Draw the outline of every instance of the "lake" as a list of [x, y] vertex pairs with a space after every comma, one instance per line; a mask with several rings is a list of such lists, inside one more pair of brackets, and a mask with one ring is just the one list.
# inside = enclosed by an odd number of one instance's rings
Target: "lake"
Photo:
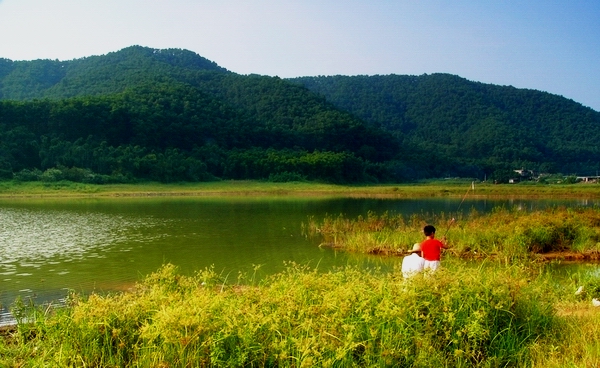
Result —
[[235, 281], [241, 272], [260, 277], [283, 270], [287, 261], [306, 264], [325, 271], [337, 266], [354, 265], [392, 269], [401, 259], [348, 254], [328, 248], [320, 248], [318, 239], [307, 239], [302, 235], [301, 226], [311, 216], [317, 219], [330, 215], [359, 216], [370, 212], [400, 214], [467, 211], [473, 208], [484, 213], [497, 206], [516, 207], [527, 211], [554, 205], [579, 206], [599, 205], [597, 200], [466, 200], [462, 204], [460, 198], [430, 199], [376, 199], [295, 197], [281, 196], [277, 197], [174, 197], [57, 199], [0, 199], [0, 303], [5, 309], [18, 297], [38, 303], [59, 300], [70, 290], [83, 293], [125, 290], [165, 263], [176, 264], [182, 273], [187, 274], [213, 266], [226, 280]]

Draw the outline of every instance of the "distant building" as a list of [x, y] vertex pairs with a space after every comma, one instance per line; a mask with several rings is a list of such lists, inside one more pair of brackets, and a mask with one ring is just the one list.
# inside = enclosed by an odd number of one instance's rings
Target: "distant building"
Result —
[[522, 169], [518, 170], [514, 170], [514, 172], [518, 173], [522, 178], [531, 178], [535, 176], [535, 174], [533, 170], [529, 170]]
[[577, 176], [576, 179], [578, 182], [591, 183], [598, 183], [600, 176]]
[[521, 169], [512, 170], [520, 176], [513, 178], [509, 179], [508, 183], [517, 183], [523, 181], [532, 180], [536, 177], [534, 171], [531, 170]]

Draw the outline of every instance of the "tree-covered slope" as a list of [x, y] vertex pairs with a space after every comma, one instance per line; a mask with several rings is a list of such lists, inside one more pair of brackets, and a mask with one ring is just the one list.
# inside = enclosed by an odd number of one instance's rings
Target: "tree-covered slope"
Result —
[[[445, 170], [447, 174], [473, 172], [489, 173], [499, 169], [525, 168], [546, 171], [569, 173], [595, 173], [600, 167], [600, 113], [560, 96], [538, 91], [472, 82], [456, 76], [445, 74], [418, 76], [387, 75], [383, 76], [361, 76], [305, 77], [293, 80], [322, 95], [333, 104], [373, 124], [381, 126], [396, 134], [413, 153], [414, 166], [421, 161], [424, 175], [432, 170], [440, 173]], [[445, 169], [434, 162], [442, 162]]]
[[54, 99], [88, 95], [97, 95], [120, 92], [131, 86], [152, 81], [180, 80], [186, 78], [186, 73], [206, 71], [228, 73], [228, 71], [214, 63], [188, 50], [174, 49], [161, 50], [138, 46], [132, 46], [116, 52], [67, 61], [50, 60], [14, 61], [0, 58], [0, 98], [4, 99], [21, 100], [39, 98], [50, 98]]
[[444, 74], [416, 76], [362, 76], [306, 77], [289, 80], [257, 75], [238, 75], [192, 52], [178, 49], [158, 50], [136, 45], [110, 54], [66, 61], [49, 60], [19, 61], [0, 59], [0, 176], [9, 177], [23, 171], [76, 168], [111, 177], [146, 178], [165, 181], [219, 178], [306, 178], [340, 182], [386, 180], [396, 181], [445, 176], [485, 177], [519, 168], [548, 172], [591, 174], [599, 170], [600, 114], [573, 101], [543, 92], [472, 82], [456, 76]]
[[[165, 71], [148, 66], [132, 69], [129, 74], [123, 64], [131, 65], [140, 60], [139, 49], [135, 48], [135, 56], [125, 49], [125, 57], [112, 77], [99, 78], [103, 83], [92, 83], [93, 77], [84, 74], [88, 89], [78, 97], [8, 100], [0, 101], [0, 176], [26, 178], [37, 169], [40, 174], [50, 170], [60, 177], [56, 170], [89, 175], [95, 180], [131, 180], [137, 178], [166, 181], [185, 180], [207, 180], [215, 178], [288, 180], [304, 178], [337, 182], [350, 182], [385, 179], [381, 163], [396, 153], [395, 140], [350, 114], [340, 110], [305, 88], [281, 79], [261, 76], [242, 76], [218, 69], [208, 70], [183, 61], [170, 61], [169, 65], [193, 65], [188, 68], [173, 68], [159, 64]], [[42, 94], [48, 96], [61, 85], [73, 85], [71, 74]], [[96, 65], [115, 64], [110, 60]]]

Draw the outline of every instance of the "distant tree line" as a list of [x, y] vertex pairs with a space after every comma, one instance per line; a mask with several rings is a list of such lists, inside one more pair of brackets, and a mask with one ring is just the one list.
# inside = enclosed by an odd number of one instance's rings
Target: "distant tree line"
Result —
[[393, 141], [349, 115], [321, 106], [302, 118], [295, 117], [287, 124], [278, 124], [278, 118], [258, 119], [223, 103], [191, 86], [177, 83], [166, 83], [140, 86], [115, 95], [80, 97], [60, 100], [0, 101], [0, 177], [24, 180], [69, 180], [98, 183], [131, 181], [143, 179], [163, 182], [226, 179], [315, 180], [342, 183], [351, 182], [378, 181], [382, 179], [377, 163], [380, 155], [375, 147], [388, 145], [387, 152], [393, 152]]

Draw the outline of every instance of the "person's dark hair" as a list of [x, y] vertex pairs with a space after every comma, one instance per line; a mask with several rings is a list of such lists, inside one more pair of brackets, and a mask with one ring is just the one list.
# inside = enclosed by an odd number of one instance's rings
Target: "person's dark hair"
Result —
[[423, 230], [425, 235], [425, 236], [429, 236], [433, 235], [436, 231], [435, 227], [432, 225], [426, 225]]

